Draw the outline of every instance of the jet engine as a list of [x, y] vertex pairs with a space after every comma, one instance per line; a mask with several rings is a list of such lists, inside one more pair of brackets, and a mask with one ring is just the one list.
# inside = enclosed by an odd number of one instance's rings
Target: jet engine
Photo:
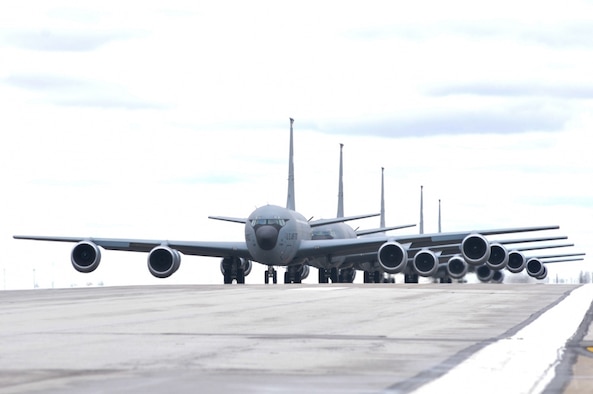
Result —
[[507, 265], [507, 270], [512, 273], [520, 273], [524, 269], [526, 264], [526, 260], [522, 253], [514, 251], [509, 252], [509, 257]]
[[508, 252], [505, 247], [498, 243], [492, 243], [490, 246], [490, 256], [485, 264], [492, 269], [497, 271], [505, 268], [508, 262]]
[[95, 270], [98, 266], [101, 259], [101, 255], [99, 247], [94, 243], [90, 241], [81, 241], [73, 249], [71, 255], [71, 261], [73, 266], [78, 272], [89, 273]]
[[461, 279], [466, 275], [468, 270], [468, 266], [463, 257], [459, 255], [455, 255], [448, 260], [447, 264], [447, 268], [448, 276], [454, 279]]
[[482, 265], [476, 268], [476, 275], [478, 279], [482, 282], [488, 282], [493, 279], [494, 273], [494, 271], [486, 265]]
[[493, 271], [493, 276], [491, 280], [492, 282], [497, 283], [502, 283], [504, 279], [504, 271], [497, 270], [499, 271]]
[[251, 260], [245, 259], [241, 259], [234, 257], [230, 257], [232, 258], [225, 258], [221, 259], [220, 266], [220, 270], [223, 275], [225, 274], [225, 266], [229, 266], [233, 261], [233, 259], [238, 259], [240, 264], [240, 268], [244, 270], [244, 276], [248, 276], [252, 269], [253, 265]]
[[461, 251], [464, 258], [467, 263], [474, 266], [478, 266], [483, 264], [489, 259], [491, 251], [490, 245], [486, 238], [479, 234], [470, 234], [464, 238], [461, 244]]
[[438, 258], [435, 253], [427, 249], [425, 249], [416, 253], [413, 259], [412, 265], [415, 272], [419, 275], [424, 277], [428, 277], [432, 276], [437, 272], [438, 268]]
[[535, 279], [542, 280], [546, 278], [547, 276], [547, 269], [545, 265], [545, 264], [542, 263], [543, 271], [541, 274], [536, 277], [535, 278]]
[[530, 258], [526, 264], [526, 270], [529, 276], [538, 279], [544, 279], [547, 275], [547, 271], [543, 263], [539, 259], [535, 258]]
[[158, 278], [167, 278], [177, 271], [180, 265], [181, 258], [179, 252], [166, 246], [157, 246], [149, 252], [147, 260], [149, 270], [152, 275]]
[[307, 278], [310, 272], [310, 269], [308, 265], [304, 265], [302, 266], [301, 275], [301, 280], [303, 280]]
[[242, 265], [244, 270], [244, 275], [247, 276], [250, 274], [253, 265], [251, 260], [245, 259], [242, 261]]
[[383, 271], [389, 274], [395, 274], [404, 271], [407, 264], [408, 255], [406, 250], [403, 246], [396, 242], [386, 242], [378, 249], [378, 261]]

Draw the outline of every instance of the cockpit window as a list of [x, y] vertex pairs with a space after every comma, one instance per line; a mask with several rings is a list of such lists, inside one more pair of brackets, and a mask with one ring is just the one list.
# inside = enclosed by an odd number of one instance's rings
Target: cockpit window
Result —
[[261, 218], [257, 217], [259, 218], [252, 219], [251, 224], [252, 226], [261, 225], [274, 225], [282, 227], [286, 224], [286, 220], [285, 219], [277, 218]]

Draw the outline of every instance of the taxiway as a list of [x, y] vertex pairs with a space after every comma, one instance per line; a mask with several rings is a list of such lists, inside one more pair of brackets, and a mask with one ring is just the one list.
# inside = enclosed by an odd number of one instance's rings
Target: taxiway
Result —
[[[593, 343], [590, 333], [593, 286], [528, 284], [423, 284], [347, 285], [213, 285], [110, 287], [11, 291], [0, 292], [2, 323], [0, 327], [0, 391], [4, 393], [40, 392], [87, 393], [235, 392], [250, 393], [386, 393], [433, 392], [435, 387], [443, 391], [474, 392], [476, 384], [484, 392], [496, 392], [496, 382], [506, 382], [504, 392], [546, 392], [587, 393], [593, 391], [593, 354], [586, 349]], [[487, 365], [476, 367], [483, 352], [489, 352]], [[510, 359], [520, 362], [530, 374], [512, 367]], [[553, 361], [541, 363], [552, 352]]]

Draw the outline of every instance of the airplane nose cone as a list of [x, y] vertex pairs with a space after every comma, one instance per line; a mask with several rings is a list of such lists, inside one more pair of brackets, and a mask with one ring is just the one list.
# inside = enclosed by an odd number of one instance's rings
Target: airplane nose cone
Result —
[[256, 233], [256, 239], [258, 244], [261, 249], [266, 250], [270, 250], [274, 248], [277, 242], [278, 236], [278, 231], [274, 226], [265, 225], [257, 228]]

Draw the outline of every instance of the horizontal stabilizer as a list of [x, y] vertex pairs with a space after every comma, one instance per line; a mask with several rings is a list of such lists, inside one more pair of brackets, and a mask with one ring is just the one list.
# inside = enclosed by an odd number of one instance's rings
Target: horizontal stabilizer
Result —
[[316, 227], [331, 224], [344, 222], [348, 221], [361, 219], [379, 216], [380, 212], [375, 214], [358, 215], [356, 216], [343, 217], [328, 219], [321, 219], [313, 221], [310, 221], [309, 223], [311, 227]]
[[245, 224], [247, 221], [247, 219], [243, 218], [228, 217], [222, 216], [208, 216], [209, 220], [210, 219], [225, 221], [239, 223]]

